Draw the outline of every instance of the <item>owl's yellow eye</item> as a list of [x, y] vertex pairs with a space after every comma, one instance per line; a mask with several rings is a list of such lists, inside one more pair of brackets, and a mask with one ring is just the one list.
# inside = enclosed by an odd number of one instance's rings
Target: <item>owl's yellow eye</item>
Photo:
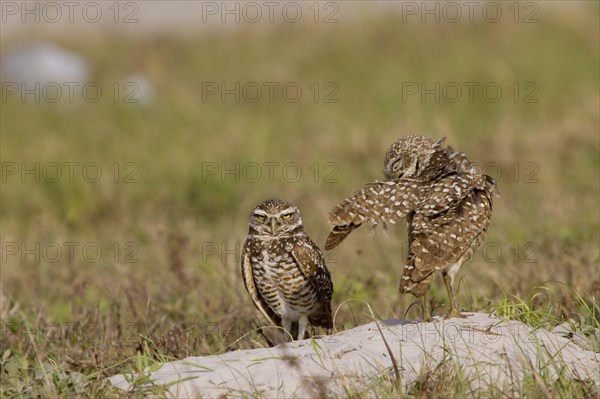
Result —
[[260, 221], [264, 221], [266, 218], [266, 216], [262, 215], [257, 215], [257, 217]]
[[288, 213], [281, 216], [283, 217], [281, 218], [285, 219], [289, 219], [292, 215], [291, 213]]

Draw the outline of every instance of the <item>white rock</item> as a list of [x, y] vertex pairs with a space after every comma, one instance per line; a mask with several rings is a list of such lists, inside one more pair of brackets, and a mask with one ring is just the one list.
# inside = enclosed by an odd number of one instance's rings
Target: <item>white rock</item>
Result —
[[[152, 383], [167, 386], [167, 396], [180, 398], [234, 396], [287, 397], [315, 397], [318, 393], [315, 381], [321, 381], [329, 396], [348, 395], [344, 388], [366, 389], [383, 374], [394, 376], [392, 363], [383, 339], [374, 322], [314, 341], [319, 345], [311, 345], [311, 340], [298, 341], [274, 348], [236, 351], [205, 357], [190, 357], [180, 361], [165, 364], [156, 371], [147, 373]], [[600, 378], [600, 354], [584, 350], [568, 340], [544, 330], [536, 330], [518, 321], [507, 321], [481, 313], [475, 313], [464, 319], [452, 319], [429, 323], [398, 320], [382, 321], [379, 325], [399, 367], [403, 388], [408, 389], [416, 382], [422, 367], [434, 367], [446, 356], [459, 365], [472, 389], [484, 388], [489, 385], [498, 387], [518, 385], [523, 377], [531, 374], [531, 366], [541, 372], [540, 367], [545, 367], [542, 375], [559, 375], [598, 382]], [[145, 386], [132, 384], [134, 375], [115, 375], [109, 379], [116, 386], [126, 391], [143, 390]]]
[[149, 78], [144, 74], [136, 73], [126, 77], [123, 82], [126, 99], [123, 101], [128, 101], [142, 104], [143, 105], [147, 105], [155, 101], [156, 91], [155, 87]]
[[8, 51], [3, 57], [0, 67], [2, 81], [15, 83], [20, 85], [25, 84], [27, 88], [31, 89], [38, 83], [43, 86], [48, 83], [78, 83], [82, 85], [88, 82], [90, 70], [87, 60], [81, 56], [50, 43], [40, 42], [38, 43], [26, 44]]

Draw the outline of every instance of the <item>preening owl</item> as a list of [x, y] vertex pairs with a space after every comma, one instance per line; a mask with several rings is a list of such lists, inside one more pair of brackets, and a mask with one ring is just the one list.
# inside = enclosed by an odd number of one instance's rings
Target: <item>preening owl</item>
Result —
[[453, 280], [462, 263], [479, 247], [486, 234], [490, 221], [494, 196], [498, 194], [495, 181], [489, 176], [481, 173], [464, 154], [444, 145], [444, 139], [435, 140], [422, 136], [411, 135], [395, 141], [387, 152], [384, 163], [384, 174], [388, 180], [370, 183], [336, 206], [330, 213], [330, 223], [335, 226], [327, 239], [325, 249], [334, 249], [353, 230], [366, 223], [374, 228], [381, 223], [386, 228], [386, 223], [394, 224], [406, 217], [408, 228], [409, 251], [400, 283], [400, 293], [411, 293], [418, 297], [424, 296], [423, 319], [431, 319], [428, 289], [435, 272], [441, 270], [450, 301], [450, 311], [447, 317], [459, 317], [453, 293]]
[[304, 229], [299, 209], [288, 202], [281, 200], [267, 200], [258, 205], [250, 215], [248, 236], [243, 248], [242, 261], [242, 272], [244, 283], [256, 307], [269, 322], [275, 325], [281, 325], [287, 333], [291, 334], [297, 322], [297, 339], [303, 339], [309, 323], [329, 330], [333, 327], [330, 303], [333, 291], [333, 284], [320, 249], [309, 237]]

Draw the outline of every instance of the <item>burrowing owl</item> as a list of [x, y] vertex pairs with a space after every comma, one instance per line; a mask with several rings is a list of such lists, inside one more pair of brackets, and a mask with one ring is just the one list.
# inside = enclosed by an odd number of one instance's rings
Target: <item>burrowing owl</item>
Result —
[[320, 249], [309, 237], [304, 229], [299, 209], [295, 206], [283, 200], [267, 200], [258, 205], [252, 212], [249, 221], [249, 233], [243, 249], [242, 264], [242, 273], [245, 285], [255, 305], [268, 321], [275, 325], [282, 325], [286, 333], [292, 334], [292, 323], [298, 323], [297, 339], [303, 339], [309, 322], [313, 325], [332, 329], [332, 320], [330, 303], [333, 291], [332, 281]]
[[408, 228], [409, 251], [399, 289], [401, 293], [411, 293], [417, 297], [424, 296], [423, 318], [430, 321], [431, 315], [428, 291], [434, 272], [441, 270], [450, 301], [450, 311], [447, 317], [460, 317], [453, 294], [453, 280], [462, 263], [470, 257], [483, 241], [490, 222], [493, 196], [498, 194], [495, 181], [490, 176], [482, 174], [463, 154], [443, 145], [444, 139], [437, 140], [412, 135], [396, 140], [387, 152], [384, 163], [384, 173], [388, 181], [376, 181], [369, 184], [335, 207], [330, 214], [330, 223], [335, 226], [327, 239], [325, 249], [333, 249], [351, 232], [364, 223], [369, 223], [373, 229], [379, 224], [394, 224], [406, 216]]

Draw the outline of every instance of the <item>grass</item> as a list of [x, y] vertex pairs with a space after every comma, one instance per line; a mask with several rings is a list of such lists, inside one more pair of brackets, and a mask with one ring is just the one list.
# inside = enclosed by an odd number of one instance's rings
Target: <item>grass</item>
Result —
[[[160, 95], [149, 105], [115, 102], [107, 93], [98, 103], [23, 103], [13, 98], [1, 103], [2, 162], [32, 167], [39, 162], [41, 178], [3, 174], [1, 198], [2, 284], [1, 397], [120, 396], [104, 380], [108, 375], [151, 367], [163, 361], [266, 345], [253, 307], [240, 279], [239, 253], [247, 231], [247, 215], [258, 202], [270, 197], [282, 197], [299, 205], [308, 232], [317, 243], [325, 242], [328, 210], [364, 183], [381, 177], [383, 155], [394, 138], [413, 132], [442, 137], [498, 178], [502, 198], [496, 201], [491, 227], [481, 250], [462, 268], [458, 299], [462, 311], [487, 310], [548, 329], [571, 319], [579, 330], [598, 329], [600, 288], [600, 189], [598, 4], [584, 4], [564, 17], [550, 7], [540, 7], [539, 24], [440, 24], [400, 23], [393, 13], [332, 25], [243, 26], [227, 34], [212, 31], [198, 35], [76, 37], [56, 34], [52, 40], [89, 58], [94, 68], [93, 80], [106, 89], [138, 69], [149, 75]], [[338, 331], [371, 321], [370, 309], [381, 319], [421, 317], [413, 297], [397, 295], [397, 286], [405, 254], [406, 232], [401, 224], [391, 228], [387, 239], [379, 232], [369, 239], [367, 229], [355, 231], [338, 251], [327, 255], [335, 287], [336, 327]], [[203, 82], [271, 82], [297, 82], [306, 93], [299, 102], [258, 102], [202, 100]], [[497, 82], [506, 94], [498, 101], [421, 101], [418, 96], [401, 99], [403, 83]], [[430, 381], [446, 381], [447, 366], [435, 366], [408, 395], [418, 397], [430, 391]], [[514, 102], [510, 85], [536, 83], [538, 103]], [[310, 86], [317, 82], [322, 94], [329, 82], [338, 88], [337, 103], [314, 102]], [[558, 389], [542, 376], [547, 392], [584, 397], [586, 389], [572, 381]], [[447, 311], [446, 293], [439, 278], [431, 286], [437, 314]], [[522, 397], [544, 394], [535, 375], [517, 391]], [[63, 177], [54, 183], [41, 170], [54, 161], [63, 167]], [[103, 173], [96, 183], [81, 172], [93, 162]], [[2, 41], [2, 54], [34, 35], [22, 38]], [[70, 182], [64, 162], [80, 162]], [[261, 177], [254, 180], [249, 163], [261, 165]], [[272, 177], [265, 163], [274, 163]], [[237, 175], [223, 172], [238, 167]], [[295, 167], [303, 172], [296, 182]]]

